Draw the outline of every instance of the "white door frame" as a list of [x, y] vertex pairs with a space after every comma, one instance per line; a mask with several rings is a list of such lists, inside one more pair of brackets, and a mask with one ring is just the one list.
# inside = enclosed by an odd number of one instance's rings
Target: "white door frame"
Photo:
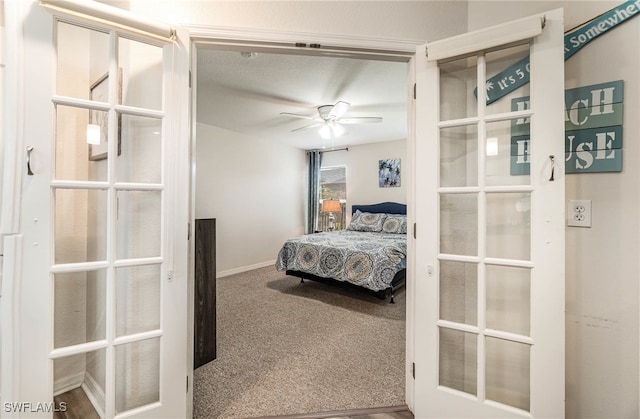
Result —
[[[190, 222], [192, 233], [195, 223], [195, 170], [197, 146], [196, 141], [196, 123], [197, 49], [206, 47], [253, 51], [260, 50], [275, 53], [284, 53], [300, 55], [335, 56], [337, 52], [341, 55], [369, 59], [385, 59], [408, 63], [408, 76], [407, 95], [408, 99], [407, 116], [408, 131], [407, 150], [415, 150], [415, 123], [413, 95], [413, 88], [415, 80], [413, 63], [417, 46], [424, 42], [408, 40], [389, 40], [382, 38], [343, 36], [322, 34], [233, 28], [201, 25], [187, 26], [192, 42], [191, 53], [192, 93], [191, 106], [192, 110], [191, 117], [192, 136], [191, 141], [191, 209]], [[414, 390], [414, 383], [412, 375], [412, 368], [414, 344], [414, 285], [415, 277], [413, 271], [408, 267], [406, 285], [407, 300], [406, 314], [405, 398], [408, 406], [413, 410]], [[413, 187], [414, 153], [408, 152], [408, 169], [409, 177], [407, 189], [408, 223], [412, 225], [414, 198]], [[192, 323], [193, 317], [193, 280], [189, 285], [189, 315]], [[413, 257], [413, 245], [408, 245], [408, 257]], [[193, 273], [193, 242], [191, 252], [190, 269]], [[311, 43], [323, 45], [322, 49], [310, 48]], [[304, 43], [307, 47], [296, 47], [296, 43]], [[189, 379], [193, 383], [193, 370]], [[334, 51], [332, 47], [341, 49]]]

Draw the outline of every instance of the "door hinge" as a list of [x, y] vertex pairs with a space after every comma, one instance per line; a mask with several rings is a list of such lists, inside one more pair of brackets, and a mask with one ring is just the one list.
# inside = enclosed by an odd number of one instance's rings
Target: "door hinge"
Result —
[[189, 376], [186, 376], [186, 391], [188, 394], [189, 390]]
[[415, 378], [415, 362], [413, 362], [412, 365], [412, 376], [414, 380]]
[[413, 226], [413, 236], [415, 240], [417, 237], [417, 223], [414, 223]]
[[188, 225], [188, 235], [187, 239], [190, 240], [191, 236], [191, 226], [189, 222]]
[[414, 83], [413, 90], [413, 96], [414, 100], [417, 99], [417, 85], [418, 84]]
[[193, 87], [192, 86], [192, 73], [193, 72], [189, 71], [189, 88]]

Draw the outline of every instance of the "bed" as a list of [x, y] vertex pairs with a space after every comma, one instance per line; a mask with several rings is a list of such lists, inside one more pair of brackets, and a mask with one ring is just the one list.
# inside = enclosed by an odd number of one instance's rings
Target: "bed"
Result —
[[394, 291], [405, 285], [406, 276], [406, 205], [392, 202], [384, 202], [379, 204], [365, 205], [352, 205], [352, 221], [346, 230], [313, 233], [292, 238], [286, 241], [279, 252], [276, 264], [277, 269], [289, 275], [301, 278], [302, 283], [306, 279], [349, 287], [364, 289], [382, 299], [390, 297], [390, 302], [394, 303]]

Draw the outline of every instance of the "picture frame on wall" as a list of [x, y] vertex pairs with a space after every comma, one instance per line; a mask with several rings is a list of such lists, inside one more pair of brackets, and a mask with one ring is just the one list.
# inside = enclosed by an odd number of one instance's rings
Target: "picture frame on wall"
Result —
[[387, 159], [379, 160], [379, 187], [401, 187], [401, 159], [397, 158], [392, 159]]
[[[87, 129], [88, 153], [88, 157], [90, 161], [99, 161], [107, 158], [108, 154], [108, 112], [99, 110], [91, 109], [89, 112], [89, 125]], [[107, 72], [93, 83], [90, 87], [90, 92], [89, 99], [93, 101], [104, 102], [108, 102], [109, 73]], [[117, 154], [121, 155], [121, 115], [118, 114], [117, 128], [116, 137], [118, 141], [117, 150]], [[121, 103], [121, 72], [118, 78], [118, 99], [117, 103]]]

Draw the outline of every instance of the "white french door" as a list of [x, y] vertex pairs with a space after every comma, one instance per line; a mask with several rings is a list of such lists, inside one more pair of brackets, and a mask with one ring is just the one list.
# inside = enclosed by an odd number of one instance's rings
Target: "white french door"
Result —
[[416, 63], [415, 220], [417, 224], [415, 245], [415, 374], [414, 413], [417, 418], [495, 418], [520, 417], [559, 418], [564, 416], [564, 140], [563, 102], [564, 78], [562, 9], [429, 44], [418, 49]]
[[11, 2], [9, 18], [23, 35], [17, 41], [24, 75], [16, 91], [24, 107], [16, 110], [20, 125], [21, 171], [14, 176], [22, 187], [17, 238], [19, 257], [10, 257], [20, 275], [13, 278], [13, 327], [12, 344], [13, 368], [2, 380], [12, 388], [2, 397], [5, 417], [48, 417], [56, 410], [84, 416], [76, 399], [56, 399], [72, 392], [85, 394], [99, 417], [186, 417], [188, 368], [187, 277], [189, 200], [188, 55], [179, 33], [176, 40], [161, 40], [70, 15], [54, 15], [35, 2]]

